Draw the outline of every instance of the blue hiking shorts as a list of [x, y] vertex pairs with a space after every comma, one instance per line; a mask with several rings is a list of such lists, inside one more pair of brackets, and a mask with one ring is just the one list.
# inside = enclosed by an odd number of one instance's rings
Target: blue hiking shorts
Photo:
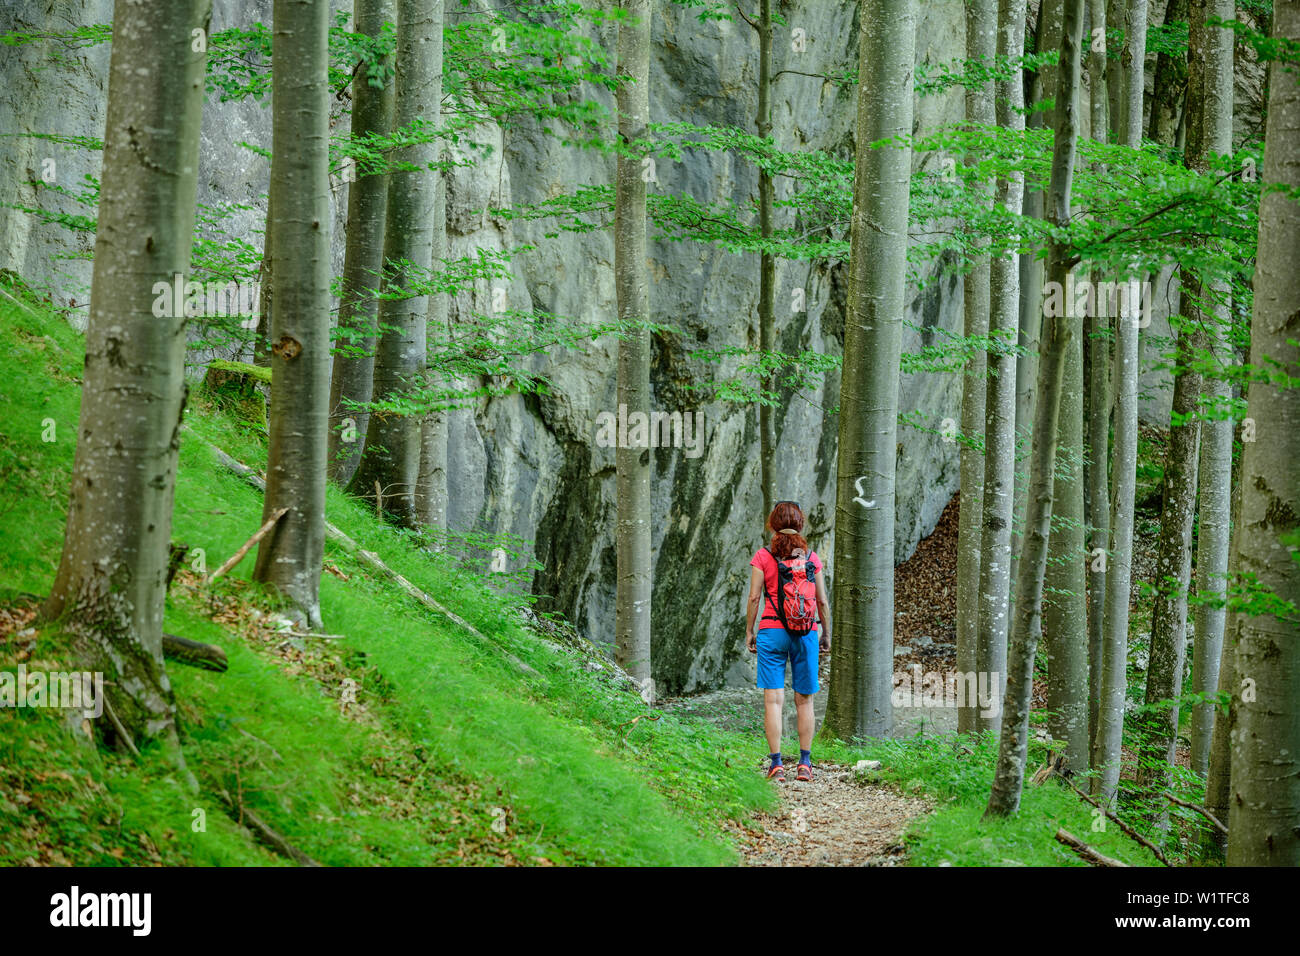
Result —
[[783, 689], [785, 685], [786, 662], [791, 664], [795, 692], [806, 695], [818, 693], [819, 631], [814, 629], [801, 637], [794, 636], [781, 627], [760, 629], [757, 633], [757, 686], [761, 689]]

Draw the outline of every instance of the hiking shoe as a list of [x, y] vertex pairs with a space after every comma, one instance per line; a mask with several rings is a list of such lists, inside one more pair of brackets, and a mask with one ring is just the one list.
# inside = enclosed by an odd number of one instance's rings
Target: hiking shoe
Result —
[[766, 775], [769, 780], [775, 779], [777, 783], [785, 783], [785, 774], [783, 765], [779, 764], [774, 764], [769, 767]]
[[796, 780], [808, 782], [812, 781], [812, 769], [810, 765], [800, 763], [797, 767]]

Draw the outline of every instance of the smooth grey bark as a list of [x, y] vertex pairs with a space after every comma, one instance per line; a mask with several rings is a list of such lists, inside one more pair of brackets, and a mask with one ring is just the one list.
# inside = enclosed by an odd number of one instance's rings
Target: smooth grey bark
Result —
[[[1181, 693], [1185, 659], [1188, 590], [1191, 574], [1191, 548], [1196, 499], [1200, 423], [1197, 412], [1202, 376], [1192, 362], [1198, 349], [1203, 347], [1204, 335], [1184, 318], [1177, 334], [1176, 360], [1168, 450], [1165, 462], [1159, 544], [1155, 572], [1156, 594], [1153, 602], [1149, 659], [1144, 702], [1149, 706], [1170, 702], [1144, 718], [1138, 770], [1139, 781], [1156, 793], [1171, 783], [1180, 711], [1176, 702]], [[1194, 285], [1194, 277], [1183, 280]]]
[[[1237, 624], [1238, 614], [1229, 606], [1225, 617], [1224, 638], [1219, 661], [1217, 692], [1227, 697], [1227, 707], [1217, 712], [1213, 723], [1206, 778], [1204, 806], [1221, 821], [1227, 821], [1229, 814], [1231, 759], [1231, 742], [1236, 721], [1241, 688], [1236, 670]], [[1228, 581], [1236, 580], [1240, 566], [1237, 540], [1241, 533], [1242, 488], [1238, 480], [1232, 484], [1231, 525], [1232, 529], [1229, 553]], [[1216, 828], [1209, 828], [1203, 839], [1203, 846], [1221, 858], [1226, 854], [1227, 838]]]
[[[1236, 669], [1240, 680], [1250, 682], [1252, 692], [1241, 694], [1231, 748], [1231, 785], [1227, 863], [1233, 866], [1300, 866], [1300, 643], [1294, 609], [1300, 605], [1300, 564], [1295, 559], [1300, 510], [1300, 388], [1282, 387], [1275, 380], [1251, 382], [1247, 417], [1254, 420], [1256, 441], [1244, 443], [1242, 463], [1242, 532], [1237, 538], [1239, 569], [1292, 608], [1286, 615], [1239, 613]], [[1300, 85], [1293, 67], [1276, 60], [1270, 64], [1270, 82], [1254, 290], [1250, 362], [1257, 369], [1276, 361], [1288, 376], [1300, 374], [1296, 327], [1300, 309], [1300, 271], [1296, 267], [1295, 250], [1300, 247], [1300, 161]], [[1272, 37], [1300, 41], [1300, 0], [1276, 0]]]
[[854, 197], [838, 442], [833, 614], [839, 639], [833, 644], [829, 693], [823, 733], [844, 740], [888, 735], [892, 727], [893, 603], [896, 438], [899, 370], [906, 285], [906, 256], [911, 167], [911, 148], [870, 148], [878, 140], [912, 134], [913, 78], [917, 10], [912, 0], [860, 0], [859, 76]]
[[[1120, 142], [1123, 137], [1123, 106], [1125, 70], [1116, 65], [1112, 67], [1108, 66], [1106, 77], [1108, 142]], [[1112, 30], [1118, 29], [1123, 36], [1126, 32], [1125, 27], [1126, 0], [1106, 0], [1105, 22], [1108, 34], [1107, 46], [1109, 50], [1112, 41], [1109, 35]], [[1121, 52], [1124, 45], [1121, 41]]]
[[[1011, 570], [1011, 542], [1015, 465], [1017, 356], [1013, 350], [994, 349], [988, 356], [988, 375], [985, 408], [985, 455], [983, 516], [981, 533], [980, 592], [975, 671], [987, 675], [992, 701], [999, 702], [1006, 666]], [[1011, 254], [993, 259], [990, 270], [990, 336], [996, 340], [1014, 344], [1019, 328], [1019, 269], [1016, 255]], [[996, 54], [1013, 60], [1023, 55], [1026, 0], [1001, 0], [998, 11]], [[1022, 79], [1017, 75], [996, 84], [996, 114], [999, 127], [1019, 132], [1024, 127]], [[1016, 173], [997, 182], [995, 203], [1014, 214], [1021, 212], [1024, 195], [1024, 174]], [[1001, 723], [1001, 705], [982, 709], [977, 715], [976, 730], [997, 732]]]
[[1145, 71], [1146, 41], [1148, 18], [1148, 0], [1127, 0], [1125, 11], [1125, 35], [1121, 58], [1124, 80], [1121, 106], [1120, 141], [1133, 148], [1140, 148], [1144, 118], [1143, 98], [1145, 86]]
[[[449, 411], [437, 409], [424, 416], [421, 422], [421, 450], [416, 502], [418, 520], [420, 526], [446, 532], [447, 527], [448, 489], [447, 468]], [[435, 269], [447, 256], [446, 219], [446, 177], [439, 175], [432, 222], [432, 257]], [[436, 293], [429, 296], [427, 326], [431, 337], [450, 336], [448, 295], [444, 293]], [[430, 381], [437, 382], [437, 370], [430, 368]], [[441, 536], [434, 535], [435, 548], [443, 546]]]
[[[646, 169], [636, 144], [646, 138], [649, 119], [649, 58], [652, 0], [620, 0], [627, 17], [620, 21], [618, 35], [618, 134], [621, 145], [633, 154], [618, 153], [615, 199], [615, 281], [619, 322], [624, 324], [649, 321], [650, 313], [647, 261]], [[615, 536], [617, 568], [615, 646], [616, 661], [644, 686], [651, 676], [651, 615], [652, 577], [650, 511], [651, 464], [649, 448], [620, 446], [616, 450], [617, 527]], [[649, 413], [651, 398], [649, 382], [650, 346], [648, 330], [625, 327], [618, 351], [617, 403], [633, 412]]]
[[[1208, 173], [1210, 156], [1231, 154], [1234, 65], [1233, 34], [1227, 29], [1210, 26], [1207, 21], [1213, 17], [1231, 21], [1236, 7], [1232, 0], [1192, 0], [1189, 11], [1188, 165], [1201, 173]], [[1196, 585], [1199, 597], [1225, 597], [1230, 533], [1233, 422], [1226, 419], [1203, 421], [1199, 468], [1199, 516]], [[1202, 601], [1197, 604], [1194, 629], [1193, 692], [1212, 695], [1218, 687], [1226, 609]], [[1211, 292], [1219, 301], [1207, 312], [1198, 312], [1198, 320], [1206, 322], [1209, 350], [1225, 368], [1233, 363], [1234, 353], [1225, 336], [1230, 317], [1227, 286], [1219, 284]], [[1207, 772], [1215, 712], [1213, 703], [1194, 705], [1191, 723], [1191, 768], [1203, 776]], [[1210, 375], [1205, 382], [1206, 396], [1217, 406], [1225, 406], [1233, 394], [1227, 375]]]
[[[423, 280], [432, 263], [434, 211], [438, 174], [434, 168], [439, 148], [438, 142], [423, 141], [395, 150], [394, 159], [414, 167], [389, 173], [381, 301], [378, 307], [380, 334], [373, 365], [373, 402], [397, 400], [418, 389], [423, 380], [427, 353], [427, 296], [411, 294], [413, 284]], [[364, 451], [348, 490], [361, 497], [382, 496], [382, 511], [407, 528], [419, 526], [416, 496], [422, 440], [421, 415], [371, 411]], [[398, 0], [394, 127], [403, 128], [418, 120], [435, 123], [441, 109], [443, 0]]]
[[[1139, 305], [1128, 302], [1128, 314], [1117, 317], [1113, 383], [1115, 389], [1111, 550], [1107, 563], [1107, 574], [1099, 708], [1092, 746], [1092, 793], [1105, 805], [1113, 804], [1118, 788], [1127, 686], [1128, 635], [1130, 611], [1138, 429]], [[1128, 0], [1125, 9], [1125, 36], [1121, 60], [1124, 77], [1119, 123], [1120, 141], [1132, 149], [1140, 148], [1142, 136], [1142, 98], [1146, 44], [1146, 0]]]
[[271, 585], [291, 601], [295, 612], [310, 628], [320, 628], [319, 583], [323, 564], [330, 357], [330, 203], [328, 173], [329, 114], [328, 51], [329, 10], [324, 6], [295, 0], [276, 0], [273, 12], [273, 51], [271, 203], [274, 209], [273, 273], [277, 279], [271, 318], [272, 374], [267, 478], [262, 521], [286, 507], [288, 512], [259, 544], [253, 579]]
[[1118, 786], [1127, 683], [1127, 661], [1132, 571], [1132, 542], [1134, 529], [1138, 424], [1138, 327], [1141, 320], [1137, 305], [1130, 303], [1130, 311], [1116, 318], [1116, 343], [1114, 359], [1115, 411], [1113, 466], [1112, 540], [1107, 569], [1098, 725], [1093, 737], [1091, 768], [1097, 773], [1092, 780], [1092, 792], [1105, 806], [1113, 803]]
[[[773, 26], [771, 0], [760, 0], [759, 30], [760, 52], [759, 62], [757, 131], [760, 138], [770, 137], [772, 132], [772, 44]], [[775, 504], [776, 462], [775, 408], [766, 404], [759, 404], [760, 480], [764, 504], [764, 515], [770, 514]], [[776, 260], [774, 255], [766, 251], [760, 254], [760, 283], [759, 306], [760, 349], [766, 354], [775, 348], [775, 308]], [[759, 168], [759, 214], [760, 234], [765, 239], [772, 238], [774, 227], [774, 186], [771, 174], [765, 169]], [[763, 387], [774, 391], [775, 377], [770, 377]]]
[[[1006, 816], [1017, 812], [1023, 787], [1034, 661], [1041, 627], [1041, 603], [1053, 504], [1053, 474], [1055, 468], [1058, 414], [1064, 368], [1074, 338], [1079, 334], [1071, 317], [1051, 315], [1054, 310], [1044, 309], [1041, 353], [1038, 372], [1038, 395], [1033, 434], [1024, 544], [1017, 573], [1016, 603], [1008, 654], [1008, 671], [998, 758], [985, 817]], [[1078, 89], [1081, 79], [1084, 0], [1065, 0], [1056, 102], [1056, 122], [1048, 203], [1049, 221], [1053, 226], [1064, 227], [1071, 217], [1071, 192], [1078, 141]], [[1070, 249], [1055, 240], [1049, 246], [1047, 278], [1065, 288]]]
[[[1105, 554], [1109, 547], [1109, 448], [1112, 399], [1110, 370], [1112, 333], [1109, 311], [1095, 308], [1088, 318], [1086, 348], [1088, 373], [1085, 399], [1087, 434], [1085, 467], [1087, 574], [1088, 690], [1089, 760], [1098, 724], [1101, 679], [1107, 563]], [[1109, 140], [1109, 75], [1106, 43], [1096, 41], [1098, 29], [1104, 39], [1108, 20], [1105, 0], [1089, 0], [1094, 40], [1089, 47], [1090, 101], [1092, 139], [1104, 143]]]
[[[1013, 595], [1018, 584], [1014, 567], [1024, 546], [1027, 530], [1024, 526], [1029, 482], [1028, 467], [1036, 405], [1045, 263], [1032, 252], [1021, 255], [1020, 278], [1020, 329], [1018, 343], [1022, 350], [1017, 366], [1017, 469], [1015, 478], [1014, 505], [1015, 525], [1018, 530], [1013, 536]], [[1062, 0], [1043, 0], [1040, 4], [1036, 52], [1059, 48], [1062, 34]], [[1056, 97], [1058, 71], [1056, 66], [1042, 66], [1035, 75], [1030, 104], [1035, 106]], [[1023, 214], [1040, 219], [1046, 218], [1045, 188], [1042, 182], [1026, 181]], [[1026, 125], [1031, 128], [1055, 127], [1054, 110], [1036, 110], [1027, 117]]]
[[[348, 190], [348, 213], [338, 325], [362, 335], [360, 343], [342, 342], [344, 350], [335, 353], [331, 378], [328, 477], [345, 487], [358, 468], [369, 421], [369, 409], [351, 407], [348, 403], [368, 404], [372, 399], [379, 279], [382, 268], [388, 185], [388, 172], [365, 175], [359, 170]], [[371, 86], [366, 70], [361, 69], [353, 80], [351, 135], [355, 138], [389, 133], [392, 127], [394, 87], [391, 76], [382, 87]], [[395, 20], [395, 0], [356, 0], [354, 11], [354, 32], [374, 38], [381, 35], [384, 23]]]
[[115, 4], [99, 212], [96, 234], [81, 403], [64, 544], [59, 566], [41, 615], [62, 622], [93, 669], [104, 672], [106, 700], [128, 733], [160, 740], [179, 759], [172, 696], [162, 657], [162, 630], [180, 425], [187, 392], [184, 375], [186, 309], [175, 292], [190, 270], [206, 52], [193, 50], [193, 30], [208, 31], [211, 0], [175, 0], [168, 2]]
[[[981, 539], [983, 522], [985, 453], [970, 443], [978, 437], [982, 438], [985, 421], [988, 358], [981, 348], [968, 359], [962, 381], [960, 471], [960, 498], [956, 593], [956, 654], [959, 673], [976, 671], [980, 599]], [[976, 238], [971, 253], [976, 261], [964, 279], [964, 334], [967, 339], [987, 336], [990, 318], [990, 261], [985, 251], [988, 241]], [[997, 0], [969, 0], [966, 5], [966, 58], [992, 65], [996, 51], [997, 29]], [[991, 127], [996, 121], [993, 81], [967, 85], [965, 99], [967, 121]], [[971, 733], [977, 729], [979, 702], [969, 701], [958, 707], [958, 732]], [[991, 187], [982, 204], [991, 208], [993, 199]]]
[[1048, 563], [1045, 570], [1043, 623], [1047, 655], [1047, 703], [1050, 714], [1048, 729], [1053, 738], [1064, 743], [1065, 768], [1075, 773], [1089, 767], [1088, 723], [1089, 677], [1088, 638], [1085, 601], [1086, 571], [1084, 546], [1083, 415], [1083, 342], [1080, 333], [1084, 317], [1067, 314], [1066, 318], [1077, 330], [1069, 339], [1060, 392], [1057, 431], [1057, 453], [1053, 483]]

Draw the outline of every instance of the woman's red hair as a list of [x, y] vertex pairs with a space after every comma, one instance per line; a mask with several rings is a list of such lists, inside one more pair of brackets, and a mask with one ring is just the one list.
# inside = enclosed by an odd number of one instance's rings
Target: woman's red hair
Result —
[[[805, 523], [804, 514], [794, 502], [784, 501], [777, 504], [772, 511], [768, 519], [768, 528], [774, 533], [768, 548], [776, 558], [783, 560], [792, 556], [796, 550], [801, 550], [807, 555], [809, 546], [801, 533]], [[783, 529], [793, 529], [800, 533], [792, 534], [781, 533]]]

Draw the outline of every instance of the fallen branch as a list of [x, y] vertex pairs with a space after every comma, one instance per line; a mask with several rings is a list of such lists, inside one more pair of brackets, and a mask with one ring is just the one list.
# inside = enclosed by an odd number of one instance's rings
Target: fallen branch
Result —
[[236, 801], [222, 788], [218, 793], [230, 809], [238, 814], [237, 820], [245, 824], [265, 843], [278, 852], [302, 866], [311, 867], [321, 867], [321, 864], [294, 846], [263, 821], [251, 810], [240, 802]]
[[1063, 829], [1058, 829], [1054, 838], [1071, 849], [1084, 860], [1095, 866], [1116, 867], [1129, 867], [1127, 863], [1105, 856], [1096, 850]]
[[224, 563], [208, 577], [206, 583], [210, 584], [238, 564], [251, 548], [263, 538], [288, 511], [287, 506], [279, 509]]
[[104, 710], [114, 727], [119, 737], [138, 761], [143, 761], [142, 756], [131, 737], [122, 724], [116, 714], [107, 695], [103, 695]]
[[1167, 793], [1163, 795], [1170, 801], [1183, 807], [1197, 811], [1208, 819], [1219, 831], [1225, 835], [1229, 832], [1227, 827], [1212, 813], [1207, 809], [1199, 805], [1184, 801]]
[[644, 719], [652, 721], [657, 721], [661, 719], [662, 715], [640, 715], [630, 720], [619, 724], [616, 729], [620, 729], [625, 726], [632, 725], [633, 729], [640, 720]]
[[[506, 659], [522, 672], [535, 676], [539, 673], [529, 665], [491, 641], [474, 627], [384, 563], [378, 555], [361, 548], [358, 543], [334, 525], [326, 521], [325, 526], [327, 538], [335, 542], [346, 552], [393, 582], [407, 594], [425, 607], [436, 612], [454, 623], [476, 639], [500, 652]], [[200, 437], [201, 441], [210, 448], [221, 464], [259, 489], [265, 492], [265, 481], [252, 469], [228, 455], [214, 444]]]
[[1080, 797], [1097, 808], [1102, 810], [1106, 817], [1118, 825], [1124, 833], [1151, 851], [1164, 866], [1171, 866], [1164, 853], [1152, 843], [1135, 831], [1115, 814], [1101, 806], [1099, 802], [1075, 786], [1068, 778], [1061, 777]]

